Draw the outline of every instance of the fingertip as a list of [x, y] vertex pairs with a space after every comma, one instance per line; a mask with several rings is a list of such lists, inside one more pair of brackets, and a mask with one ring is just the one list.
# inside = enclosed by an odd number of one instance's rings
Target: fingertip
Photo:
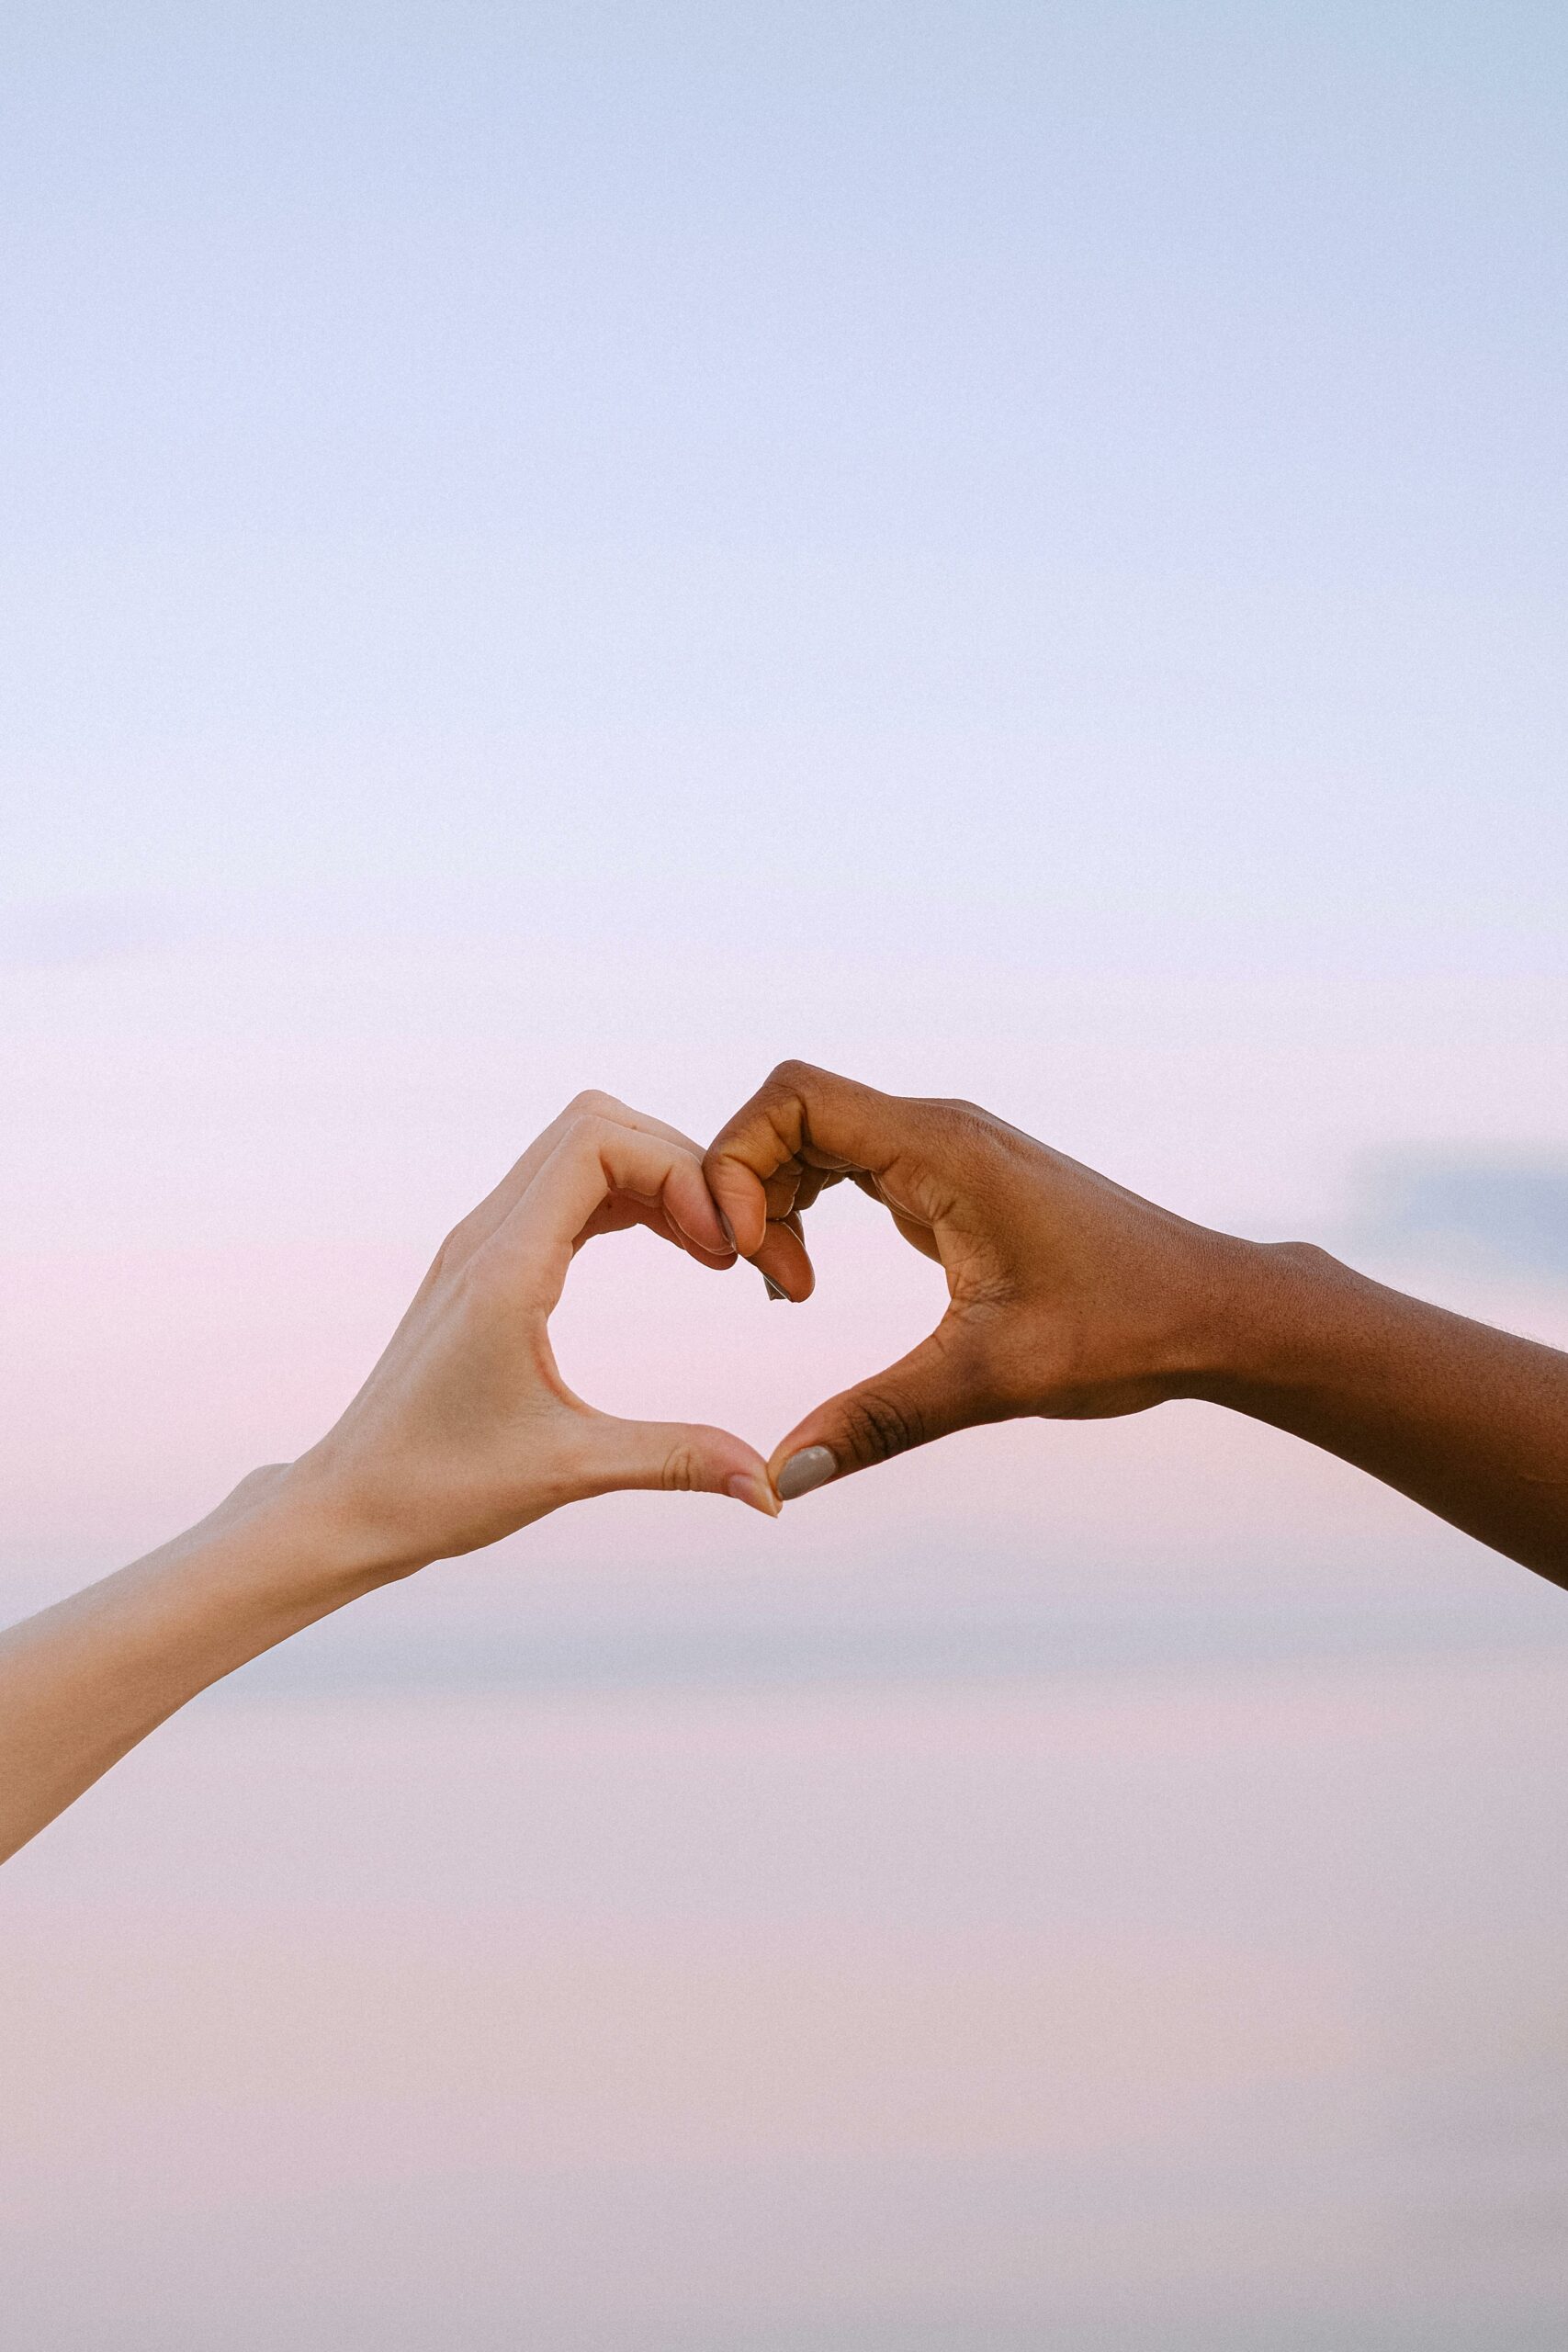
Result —
[[697, 1239], [677, 1223], [674, 1228], [676, 1236], [685, 1252], [699, 1263], [712, 1271], [728, 1271], [740, 1261], [737, 1253], [728, 1248]]
[[830, 1482], [839, 1475], [840, 1463], [829, 1447], [818, 1443], [789, 1452], [775, 1475], [774, 1483], [781, 1503], [794, 1500]]
[[766, 1476], [759, 1472], [735, 1473], [725, 1481], [724, 1492], [731, 1498], [746, 1504], [772, 1519], [780, 1515], [782, 1503]]
[[765, 1193], [761, 1181], [750, 1169], [710, 1152], [704, 1163], [703, 1173], [717, 1221], [738, 1255], [750, 1259], [761, 1247], [768, 1232]]
[[815, 1287], [815, 1271], [808, 1251], [792, 1224], [782, 1221], [767, 1221], [759, 1246], [750, 1258], [770, 1286], [770, 1295], [775, 1291], [793, 1303], [803, 1303], [811, 1296]]
[[724, 1258], [734, 1240], [694, 1163], [677, 1161], [671, 1169], [663, 1188], [663, 1205], [666, 1216], [695, 1250], [710, 1258]]

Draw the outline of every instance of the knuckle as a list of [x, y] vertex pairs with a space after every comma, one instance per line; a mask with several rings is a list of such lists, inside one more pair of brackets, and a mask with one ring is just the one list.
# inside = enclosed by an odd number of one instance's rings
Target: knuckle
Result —
[[964, 1098], [942, 1098], [930, 1102], [927, 1107], [937, 1115], [944, 1126], [954, 1136], [973, 1136], [979, 1132], [988, 1136], [995, 1132], [997, 1123], [982, 1106]]
[[604, 1118], [611, 1117], [622, 1108], [617, 1099], [602, 1090], [587, 1088], [575, 1095], [567, 1106], [563, 1115], [569, 1120], [592, 1117]]
[[919, 1417], [912, 1408], [875, 1390], [859, 1393], [844, 1408], [843, 1423], [846, 1438], [856, 1460], [863, 1464], [880, 1463], [918, 1445], [922, 1438]]
[[615, 1123], [603, 1112], [589, 1110], [575, 1111], [568, 1119], [563, 1131], [563, 1140], [576, 1148], [585, 1149], [597, 1148], [608, 1139]]
[[791, 1057], [780, 1062], [770, 1074], [767, 1090], [793, 1093], [809, 1087], [824, 1075], [816, 1067], [799, 1058]]
[[243, 1497], [249, 1498], [264, 1489], [290, 1465], [279, 1463], [261, 1465], [243, 1476], [232, 1491], [232, 1498]]
[[690, 1492], [698, 1489], [697, 1461], [693, 1449], [686, 1443], [677, 1443], [670, 1450], [663, 1465], [660, 1477], [661, 1489], [671, 1492]]
[[456, 1262], [459, 1262], [468, 1253], [477, 1230], [474, 1215], [470, 1213], [448, 1232], [441, 1243], [432, 1262], [431, 1276], [439, 1278], [449, 1272]]

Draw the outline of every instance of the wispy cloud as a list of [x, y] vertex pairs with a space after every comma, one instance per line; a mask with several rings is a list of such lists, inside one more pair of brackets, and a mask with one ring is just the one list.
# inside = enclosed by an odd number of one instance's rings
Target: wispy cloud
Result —
[[1353, 1226], [1358, 1246], [1381, 1254], [1455, 1260], [1568, 1280], [1568, 1157], [1516, 1150], [1470, 1151], [1432, 1148], [1390, 1153], [1368, 1164], [1363, 1172], [1359, 1208]]

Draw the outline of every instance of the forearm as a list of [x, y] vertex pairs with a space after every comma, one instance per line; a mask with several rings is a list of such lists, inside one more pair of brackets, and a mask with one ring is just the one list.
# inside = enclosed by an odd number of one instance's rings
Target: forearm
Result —
[[253, 1474], [209, 1518], [142, 1559], [0, 1635], [0, 1860], [25, 1843], [138, 1742], [203, 1688], [384, 1579], [385, 1569], [362, 1565], [352, 1538], [290, 1470], [279, 1466]]
[[1243, 1247], [1247, 1252], [1212, 1379], [1192, 1385], [1195, 1392], [1295, 1434], [1358, 1465], [1483, 1542], [1559, 1583], [1568, 1585], [1568, 1355], [1389, 1290], [1310, 1246]]

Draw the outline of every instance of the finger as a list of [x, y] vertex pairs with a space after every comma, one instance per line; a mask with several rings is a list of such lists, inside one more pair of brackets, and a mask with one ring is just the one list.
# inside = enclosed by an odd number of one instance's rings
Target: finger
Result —
[[776, 1448], [768, 1466], [780, 1499], [790, 1500], [832, 1481], [991, 1417], [966, 1348], [952, 1318], [945, 1318], [934, 1333], [894, 1365], [816, 1407]]
[[[686, 1229], [668, 1212], [662, 1202], [648, 1202], [625, 1193], [613, 1194], [584, 1228], [579, 1243], [599, 1235], [641, 1224], [712, 1270], [724, 1270], [734, 1263], [738, 1255], [720, 1221], [716, 1242], [713, 1238], [713, 1220], [705, 1216], [700, 1234]], [[615, 1124], [665, 1140], [693, 1159], [700, 1159], [701, 1146], [681, 1130], [600, 1092], [590, 1092], [577, 1098], [554, 1126], [557, 1139], [573, 1119], [586, 1115], [606, 1116]]]
[[608, 1201], [621, 1197], [654, 1213], [714, 1253], [727, 1253], [727, 1240], [695, 1153], [660, 1136], [623, 1125], [601, 1115], [574, 1119], [493, 1237], [494, 1244], [510, 1250], [536, 1304], [547, 1314], [558, 1301], [575, 1247]]
[[781, 1297], [799, 1303], [809, 1297], [815, 1286], [815, 1271], [803, 1237], [800, 1216], [793, 1212], [787, 1216], [766, 1223], [763, 1240], [750, 1261], [761, 1272], [772, 1297]]
[[[736, 1263], [736, 1250], [720, 1222], [717, 1244], [681, 1227], [660, 1202], [643, 1202], [623, 1192], [607, 1200], [582, 1232], [585, 1240], [601, 1232], [622, 1232], [629, 1226], [643, 1226], [706, 1265], [718, 1268]], [[659, 1136], [694, 1159], [703, 1159], [703, 1146], [693, 1136], [642, 1110], [631, 1110], [612, 1093], [583, 1093], [558, 1123], [558, 1139], [573, 1117], [603, 1117], [650, 1136]], [[703, 1235], [712, 1235], [712, 1218], [703, 1218]]]
[[594, 1238], [642, 1226], [713, 1270], [725, 1270], [737, 1263], [737, 1253], [723, 1240], [716, 1249], [703, 1245], [671, 1221], [660, 1203], [638, 1200], [624, 1193], [614, 1193], [592, 1216], [576, 1239], [579, 1250]]
[[[891, 1096], [805, 1063], [783, 1063], [714, 1141], [703, 1162], [711, 1190], [744, 1256], [759, 1257], [773, 1223], [785, 1211], [814, 1197], [827, 1174], [873, 1175], [882, 1197], [896, 1213], [921, 1216], [915, 1179], [940, 1148], [941, 1130], [934, 1105]], [[800, 1261], [775, 1243], [777, 1266], [794, 1271]], [[787, 1272], [782, 1277], [795, 1295]]]
[[[442, 1259], [448, 1270], [462, 1261], [495, 1232], [526, 1191], [570, 1126], [583, 1118], [597, 1117], [665, 1140], [699, 1159], [702, 1148], [694, 1139], [600, 1090], [587, 1090], [580, 1094], [540, 1133], [496, 1186], [460, 1222], [443, 1247]], [[721, 1229], [716, 1250], [707, 1254], [707, 1262], [728, 1264], [735, 1255]]]
[[762, 1272], [771, 1295], [803, 1302], [815, 1289], [815, 1271], [804, 1239], [803, 1216], [825, 1190], [852, 1177], [871, 1188], [873, 1198], [881, 1199], [874, 1190], [874, 1181], [852, 1170], [824, 1170], [808, 1165], [779, 1189], [795, 1204], [783, 1216], [770, 1212], [761, 1244], [750, 1261]]
[[760, 1454], [738, 1436], [707, 1425], [637, 1421], [593, 1413], [587, 1423], [583, 1494], [637, 1489], [723, 1494], [773, 1518], [782, 1508]]

